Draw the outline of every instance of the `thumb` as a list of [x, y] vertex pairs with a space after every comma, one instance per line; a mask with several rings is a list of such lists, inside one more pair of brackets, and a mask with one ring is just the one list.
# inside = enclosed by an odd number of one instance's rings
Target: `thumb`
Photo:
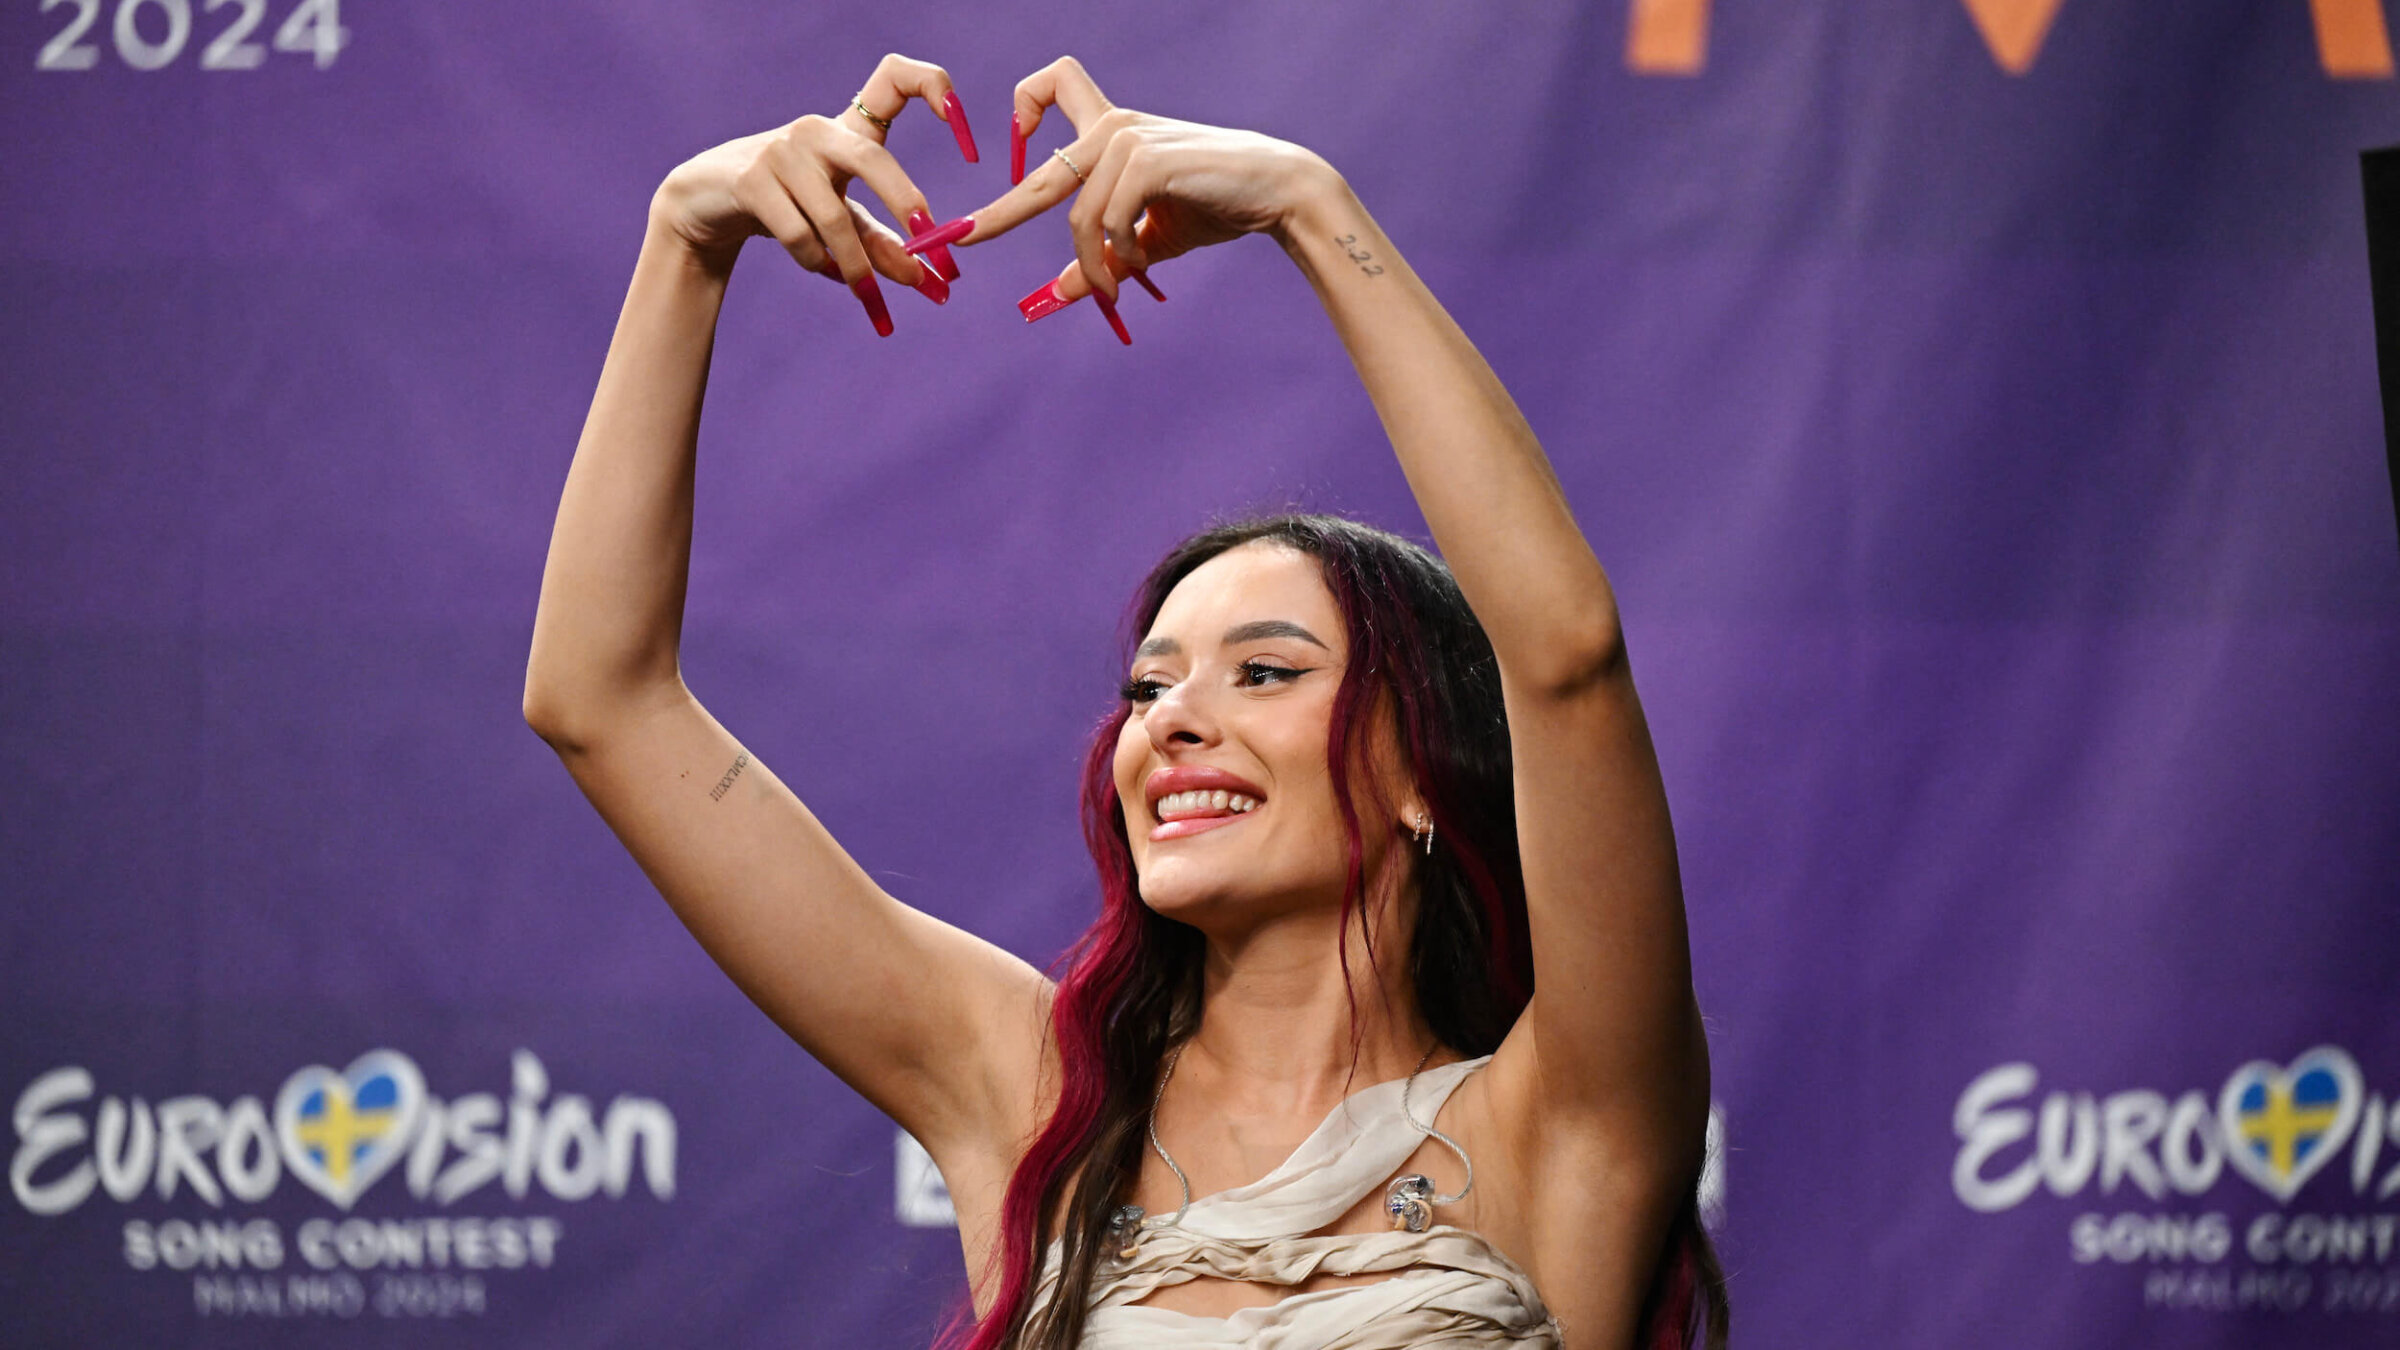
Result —
[[[1072, 303], [1092, 293], [1093, 288], [1078, 262], [1070, 261], [1051, 284], [1061, 303]], [[1162, 302], [1167, 298], [1148, 277], [1145, 270], [1134, 269], [1117, 254], [1112, 244], [1103, 241], [1103, 262], [1110, 275], [1121, 281], [1130, 276], [1156, 300]], [[1150, 239], [1145, 233], [1142, 237], [1142, 245], [1154, 262], [1162, 257], [1176, 256], [1176, 251], [1162, 253], [1152, 248]]]

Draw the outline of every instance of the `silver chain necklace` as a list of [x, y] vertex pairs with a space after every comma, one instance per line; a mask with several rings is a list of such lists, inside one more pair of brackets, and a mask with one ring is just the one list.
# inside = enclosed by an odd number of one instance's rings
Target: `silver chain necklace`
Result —
[[[1401, 1107], [1405, 1120], [1422, 1134], [1442, 1142], [1460, 1159], [1467, 1176], [1456, 1194], [1437, 1194], [1429, 1177], [1411, 1172], [1393, 1179], [1384, 1205], [1396, 1228], [1414, 1233], [1426, 1231], [1431, 1223], [1433, 1206], [1455, 1204], [1472, 1190], [1474, 1175], [1472, 1160], [1460, 1145], [1430, 1124], [1417, 1122], [1409, 1103], [1414, 1082], [1434, 1051], [1429, 1047], [1403, 1084]], [[1188, 1177], [1164, 1147], [1156, 1130], [1156, 1113], [1184, 1046], [1179, 1044], [1171, 1053], [1157, 1088], [1147, 1124], [1151, 1147], [1179, 1181], [1182, 1201], [1173, 1215], [1151, 1218], [1140, 1205], [1125, 1204], [1113, 1215], [1108, 1229], [1117, 1261], [1130, 1260], [1137, 1254], [1140, 1240], [1147, 1232], [1179, 1224], [1193, 1203]]]

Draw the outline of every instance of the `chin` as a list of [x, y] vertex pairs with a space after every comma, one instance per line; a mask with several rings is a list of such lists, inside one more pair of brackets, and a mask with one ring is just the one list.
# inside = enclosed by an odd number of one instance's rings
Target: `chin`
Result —
[[1217, 874], [1221, 869], [1193, 865], [1189, 859], [1161, 860], [1154, 859], [1139, 871], [1136, 888], [1144, 904], [1164, 917], [1195, 923], [1195, 916], [1217, 910], [1235, 900], [1233, 878]]
[[1338, 904], [1342, 882], [1338, 876], [1321, 882], [1265, 876], [1246, 859], [1239, 861], [1187, 858], [1160, 858], [1155, 853], [1137, 872], [1137, 892], [1145, 906], [1161, 916], [1210, 932], [1244, 927], [1268, 916], [1306, 907], [1324, 889], [1332, 904]]

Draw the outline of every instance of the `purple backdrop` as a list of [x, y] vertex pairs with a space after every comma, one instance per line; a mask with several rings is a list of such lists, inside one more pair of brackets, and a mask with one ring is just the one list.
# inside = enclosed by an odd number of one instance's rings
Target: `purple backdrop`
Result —
[[[2400, 946], [2400, 558], [2381, 446], [2355, 153], [2400, 138], [2400, 103], [2376, 0], [2135, 6], [2017, 0], [1505, 6], [1165, 4], [1058, 19], [945, 3], [851, 17], [784, 4], [366, 5], [283, 0], [228, 5], [20, 0], [0, 16], [0, 408], [5, 437], [0, 1098], [11, 1105], [11, 1198], [0, 1205], [0, 1343], [920, 1346], [964, 1279], [941, 1197], [884, 1120], [783, 1039], [704, 958], [518, 716], [521, 673], [550, 518], [658, 178], [703, 146], [842, 102], [888, 48], [949, 65], [985, 147], [970, 167], [920, 108], [893, 141], [944, 216], [1000, 191], [1012, 82], [1072, 51], [1122, 104], [1298, 139], [1341, 167], [1519, 396], [1618, 587], [1676, 814], [1724, 1137], [1720, 1229], [1742, 1341], [1758, 1346], [2328, 1347], [2400, 1339]], [[685, 662], [691, 683], [898, 896], [1046, 963], [1088, 917], [1091, 892], [1071, 813], [1076, 746], [1112, 695], [1118, 611], [1155, 555], [1216, 512], [1294, 501], [1423, 532], [1369, 408], [1304, 283], [1255, 240], [1159, 268], [1171, 304], [1129, 300], [1130, 350], [1085, 306], [1028, 329], [1010, 305], [1068, 257], [1063, 219], [970, 251], [946, 311], [889, 286], [898, 335], [875, 342], [850, 297], [755, 248], [726, 306], [710, 397]], [[946, 810], [958, 783], [986, 787], [987, 809]]]

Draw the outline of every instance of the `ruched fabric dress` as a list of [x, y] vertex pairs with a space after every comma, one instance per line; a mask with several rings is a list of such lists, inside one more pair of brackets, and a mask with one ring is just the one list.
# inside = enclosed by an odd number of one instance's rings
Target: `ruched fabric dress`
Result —
[[[1475, 1233], [1438, 1223], [1422, 1233], [1310, 1234], [1342, 1217], [1369, 1194], [1381, 1196], [1426, 1136], [1401, 1111], [1403, 1079], [1367, 1087], [1348, 1098], [1279, 1166], [1255, 1183], [1194, 1200], [1180, 1223], [1146, 1231], [1132, 1259], [1103, 1265], [1095, 1279], [1083, 1350], [1148, 1350], [1152, 1347], [1251, 1347], [1255, 1350], [1419, 1350], [1423, 1347], [1561, 1347], [1561, 1332], [1526, 1273]], [[1299, 1294], [1220, 1318], [1132, 1305], [1159, 1288], [1209, 1276], [1293, 1287], [1317, 1274], [1353, 1275], [1400, 1271], [1380, 1281]], [[1417, 1120], [1431, 1122], [1455, 1087], [1489, 1056], [1424, 1071], [1409, 1096]], [[1055, 1291], [1061, 1249], [1054, 1242], [1035, 1292], [1037, 1308]], [[1455, 1173], [1438, 1181], [1458, 1185]]]

